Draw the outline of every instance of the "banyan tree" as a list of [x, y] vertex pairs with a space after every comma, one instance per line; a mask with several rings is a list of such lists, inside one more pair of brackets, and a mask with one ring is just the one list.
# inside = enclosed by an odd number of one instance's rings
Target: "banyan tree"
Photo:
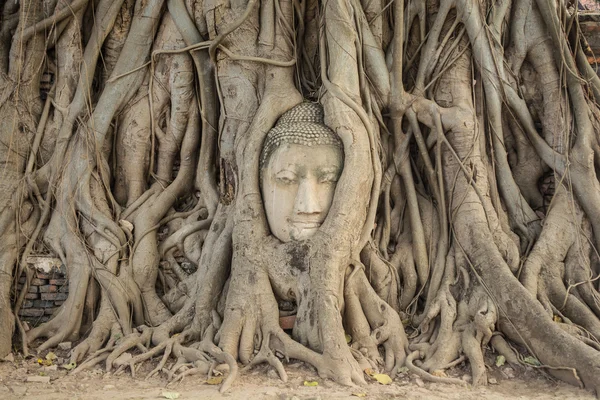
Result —
[[[242, 365], [270, 364], [286, 380], [285, 363], [292, 358], [314, 366], [320, 375], [343, 384], [364, 384], [366, 367], [393, 374], [403, 367], [427, 380], [457, 383], [440, 372], [467, 360], [474, 384], [487, 384], [484, 351], [494, 351], [514, 364], [531, 355], [552, 375], [594, 391], [600, 387], [600, 178], [600, 81], [588, 59], [588, 47], [581, 33], [577, 6], [570, 0], [0, 0], [0, 357], [16, 348], [44, 352], [67, 340], [77, 342], [69, 357], [79, 370], [91, 366], [127, 369], [155, 356], [155, 371], [175, 380], [184, 374], [206, 373], [215, 362], [230, 366], [222, 391], [232, 384]], [[67, 269], [69, 296], [49, 321], [28, 330], [18, 316], [33, 274], [27, 260], [38, 253], [56, 257]], [[126, 364], [115, 362], [122, 353], [134, 348], [134, 358]], [[294, 320], [290, 330], [281, 328], [280, 317]]]

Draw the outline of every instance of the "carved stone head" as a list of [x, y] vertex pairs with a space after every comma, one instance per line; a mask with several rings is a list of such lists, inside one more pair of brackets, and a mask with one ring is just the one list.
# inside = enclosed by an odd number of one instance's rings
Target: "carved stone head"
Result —
[[261, 186], [265, 210], [270, 229], [273, 235], [283, 242], [306, 239], [313, 235], [325, 220], [332, 202], [337, 181], [343, 168], [343, 144], [337, 135], [323, 123], [323, 108], [318, 104], [305, 102], [284, 113], [267, 135], [260, 158]]

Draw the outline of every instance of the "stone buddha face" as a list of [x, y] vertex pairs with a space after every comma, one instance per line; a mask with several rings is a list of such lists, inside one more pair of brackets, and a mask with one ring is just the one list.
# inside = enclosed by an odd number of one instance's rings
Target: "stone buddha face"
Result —
[[270, 229], [273, 235], [283, 242], [306, 239], [314, 235], [326, 218], [332, 202], [337, 181], [343, 168], [343, 153], [341, 141], [330, 129], [323, 124], [323, 112], [319, 104], [303, 103], [283, 115], [267, 136], [261, 158], [261, 187], [265, 210]]

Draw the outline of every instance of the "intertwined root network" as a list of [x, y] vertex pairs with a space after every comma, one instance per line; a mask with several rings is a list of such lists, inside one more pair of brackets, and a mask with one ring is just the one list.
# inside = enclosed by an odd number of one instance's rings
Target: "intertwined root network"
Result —
[[[184, 0], [25, 0], [0, 3], [0, 270], [8, 279], [0, 279], [0, 356], [11, 351], [14, 329], [25, 353], [33, 342], [41, 353], [64, 341], [81, 340], [70, 355], [78, 371], [102, 363], [108, 371], [135, 373], [140, 363], [161, 355], [150, 375], [165, 374], [172, 382], [194, 374], [226, 373], [221, 391], [231, 386], [242, 365], [270, 364], [285, 381], [285, 360], [298, 359], [314, 366], [320, 375], [348, 385], [363, 384], [365, 368], [395, 374], [402, 366], [429, 381], [460, 383], [439, 373], [468, 359], [474, 385], [488, 383], [482, 351], [490, 347], [516, 365], [525, 352], [558, 378], [595, 390], [599, 384], [600, 312], [597, 280], [600, 242], [599, 119], [600, 80], [587, 60], [587, 43], [580, 33], [578, 10], [571, 3], [530, 0], [357, 1], [353, 0], [251, 0], [244, 2]], [[323, 105], [325, 123], [343, 144], [344, 164], [327, 217], [314, 236], [283, 244], [270, 233], [259, 186], [262, 144], [280, 116], [305, 100]], [[57, 256], [68, 269], [69, 297], [49, 321], [27, 332], [18, 317], [33, 275], [26, 263], [30, 255], [40, 253]], [[278, 325], [283, 302], [291, 306], [296, 317], [291, 333]], [[14, 287], [22, 276], [27, 282], [19, 292]]]

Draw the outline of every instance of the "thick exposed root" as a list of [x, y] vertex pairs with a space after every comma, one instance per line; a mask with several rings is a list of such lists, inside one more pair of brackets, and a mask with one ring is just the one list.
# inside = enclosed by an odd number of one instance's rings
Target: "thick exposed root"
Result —
[[118, 341], [108, 357], [105, 364], [105, 368], [107, 372], [110, 372], [113, 366], [114, 361], [122, 354], [135, 347], [144, 353], [149, 346], [152, 333], [152, 329], [147, 327], [142, 327], [138, 330], [142, 333], [134, 332], [124, 337]]
[[[347, 307], [346, 314], [346, 323], [350, 329], [350, 334], [354, 334], [351, 346], [359, 350], [362, 354], [383, 365], [386, 371], [390, 371], [393, 376], [400, 367], [404, 366], [408, 345], [408, 341], [398, 313], [378, 296], [373, 288], [368, 282], [362, 269], [358, 268], [350, 268], [346, 278], [345, 293]], [[383, 346], [385, 354], [384, 361], [380, 359], [378, 349], [379, 345]], [[363, 325], [367, 332], [363, 332], [355, 327], [359, 324], [356, 320], [361, 320]], [[354, 304], [357, 300], [358, 304]]]
[[419, 353], [418, 351], [414, 351], [409, 354], [406, 358], [406, 365], [410, 371], [427, 381], [440, 383], [455, 384], [465, 386], [466, 382], [462, 381], [461, 379], [442, 377], [436, 376], [426, 372], [422, 369], [415, 366], [413, 362], [416, 357], [418, 357]]

